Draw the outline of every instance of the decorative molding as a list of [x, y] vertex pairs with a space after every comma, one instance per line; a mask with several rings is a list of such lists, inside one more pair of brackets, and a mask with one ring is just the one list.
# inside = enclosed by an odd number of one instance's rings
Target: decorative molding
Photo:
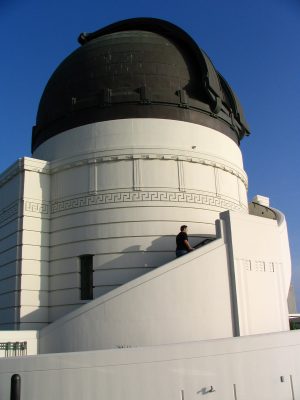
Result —
[[14, 202], [0, 211], [0, 224], [1, 224], [6, 221], [12, 217], [14, 217], [18, 214], [19, 200], [18, 200]]
[[[50, 205], [45, 203], [36, 202], [32, 201], [24, 200], [24, 212], [29, 212], [47, 215], [49, 215], [50, 211]], [[17, 200], [16, 201], [12, 203], [8, 206], [0, 211], [0, 224], [2, 224], [12, 217], [16, 217], [18, 215], [18, 211], [20, 203], [20, 202], [21, 201]]]
[[246, 189], [248, 188], [248, 182], [246, 174], [241, 170], [239, 170], [221, 163], [206, 159], [197, 157], [183, 156], [171, 154], [164, 154], [142, 153], [140, 154], [125, 154], [105, 156], [94, 158], [90, 158], [78, 160], [60, 165], [51, 167], [51, 163], [49, 162], [27, 158], [19, 160], [0, 176], [0, 187], [19, 173], [25, 170], [38, 173], [49, 174], [60, 172], [72, 168], [78, 167], [95, 163], [96, 164], [115, 161], [149, 159], [168, 160], [181, 161], [201, 164], [223, 170], [238, 177], [245, 185]]
[[219, 171], [216, 167], [214, 170], [215, 182], [216, 193], [217, 197], [220, 197], [220, 182]]
[[49, 164], [47, 161], [39, 160], [27, 157], [19, 159], [0, 175], [0, 187], [6, 184], [10, 180], [16, 176], [24, 171], [28, 171], [46, 174], [50, 174]]
[[242, 195], [241, 190], [240, 183], [237, 178], [237, 185], [238, 191], [239, 201], [241, 205], [242, 203]]
[[41, 203], [25, 200], [24, 203], [24, 211], [26, 212], [30, 212], [35, 213], [48, 215], [50, 211], [50, 205], [45, 203]]
[[244, 269], [247, 271], [251, 271], [252, 269], [252, 263], [250, 259], [236, 259], [236, 260], [242, 267]]
[[154, 202], [189, 203], [198, 204], [220, 208], [224, 210], [230, 209], [231, 210], [240, 210], [244, 208], [237, 203], [215, 196], [203, 194], [180, 192], [152, 191], [135, 191], [133, 192], [123, 192], [103, 193], [99, 193], [95, 195], [88, 195], [52, 203], [51, 208], [51, 212], [52, 214], [78, 208], [100, 205], [124, 203], [129, 203], [149, 201]]
[[35, 172], [38, 173], [47, 174], [49, 175], [50, 173], [48, 169], [44, 167], [35, 167], [26, 165], [24, 168], [25, 171]]
[[246, 271], [251, 272], [268, 272], [273, 273], [281, 268], [282, 268], [282, 264], [281, 262], [269, 261], [253, 259], [240, 259], [236, 258], [235, 261], [240, 267]]
[[177, 161], [178, 171], [178, 177], [179, 187], [179, 191], [184, 192], [185, 190], [185, 183], [184, 174], [183, 161], [179, 160]]
[[[116, 155], [104, 156], [93, 158], [92, 162], [94, 162], [97, 164], [109, 162], [121, 161], [128, 160], [132, 160], [149, 159], [182, 161], [201, 164], [206, 166], [210, 166], [227, 172], [238, 177], [245, 185], [247, 190], [248, 186], [248, 182], [247, 177], [244, 171], [236, 169], [227, 165], [218, 162], [203, 158], [197, 157], [185, 156], [170, 154], [163, 154], [143, 153], [138, 154], [124, 154]], [[62, 165], [56, 166], [51, 168], [51, 173], [55, 173], [60, 172], [64, 170], [76, 167], [81, 166], [87, 165], [91, 163], [91, 158], [80, 160], [66, 163]]]
[[92, 193], [96, 193], [97, 191], [97, 165], [95, 160], [94, 160], [90, 162], [89, 169], [89, 192]]
[[136, 159], [136, 157], [133, 161], [133, 186], [134, 190], [140, 190], [142, 186], [142, 178], [141, 163], [141, 159]]

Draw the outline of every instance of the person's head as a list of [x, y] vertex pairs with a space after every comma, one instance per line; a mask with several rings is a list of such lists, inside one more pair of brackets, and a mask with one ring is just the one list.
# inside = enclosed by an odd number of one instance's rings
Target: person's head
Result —
[[182, 225], [180, 228], [181, 233], [182, 232], [186, 232], [188, 227], [186, 225]]

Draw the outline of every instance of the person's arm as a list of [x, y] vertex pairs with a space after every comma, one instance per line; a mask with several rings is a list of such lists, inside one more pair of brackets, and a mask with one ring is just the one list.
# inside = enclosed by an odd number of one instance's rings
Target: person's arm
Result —
[[191, 247], [188, 241], [189, 240], [184, 240], [184, 243], [188, 251], [192, 251], [195, 250], [195, 249]]

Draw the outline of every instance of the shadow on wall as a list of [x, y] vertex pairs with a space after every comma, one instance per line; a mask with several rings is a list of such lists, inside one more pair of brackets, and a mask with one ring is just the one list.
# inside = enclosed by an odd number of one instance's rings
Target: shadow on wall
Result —
[[[142, 275], [174, 259], [175, 257], [175, 252], [170, 245], [171, 242], [170, 237], [162, 237], [152, 241], [150, 246], [144, 247], [141, 245], [133, 245], [128, 247], [123, 250], [123, 253], [103, 263], [105, 255], [95, 257], [94, 274], [94, 298], [98, 297], [116, 288], [121, 285]], [[131, 240], [134, 241], [134, 236]]]
[[[175, 259], [176, 241], [176, 236], [171, 235], [158, 238], [152, 241], [150, 246], [145, 247], [145, 249], [140, 245], [135, 245], [125, 248], [122, 254], [106, 262], [102, 259], [105, 257], [100, 255], [95, 258], [94, 273], [94, 294], [95, 298], [98, 297], [119, 286]], [[205, 238], [199, 235], [190, 236], [190, 243], [193, 246], [204, 240]], [[134, 242], [134, 237], [132, 239]]]
[[[152, 241], [150, 246], [146, 246], [144, 250], [142, 245], [133, 245], [124, 249], [123, 253], [103, 263], [105, 257], [110, 257], [113, 255], [99, 255], [94, 257], [93, 276], [93, 298], [95, 299], [126, 283], [143, 275], [175, 259], [176, 241], [176, 235], [159, 237]], [[68, 299], [68, 304], [58, 304], [53, 308], [61, 308], [61, 312], [57, 310], [53, 316], [49, 315], [49, 323], [86, 303], [81, 300], [80, 285], [80, 271], [79, 269], [71, 274], [78, 274], [78, 286], [61, 289], [61, 293], [65, 292]], [[42, 320], [42, 310], [38, 309], [29, 313], [24, 317], [22, 322], [29, 322], [27, 329], [39, 329], [48, 324], [44, 317]], [[189, 235], [190, 245], [194, 246], [206, 238], [199, 235]], [[39, 296], [39, 300], [40, 304], [45, 303], [45, 291], [40, 291]], [[73, 291], [74, 298], [71, 302], [69, 296], [70, 290]], [[51, 294], [51, 278], [50, 277], [49, 288]], [[80, 265], [75, 258], [74, 265]], [[49, 297], [49, 304], [51, 304], [51, 295]], [[60, 306], [68, 306], [63, 310]], [[45, 311], [45, 307], [41, 308]], [[132, 241], [135, 241], [133, 236]]]
[[209, 386], [211, 387], [203, 387], [201, 390], [197, 391], [197, 395], [198, 394], [206, 395], [212, 393], [216, 391], [213, 387], [214, 386]]

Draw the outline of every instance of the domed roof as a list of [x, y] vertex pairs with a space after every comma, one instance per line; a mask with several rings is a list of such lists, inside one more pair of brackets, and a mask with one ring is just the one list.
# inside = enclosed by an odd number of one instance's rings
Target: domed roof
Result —
[[66, 58], [58, 67], [49, 80], [41, 98], [37, 115], [36, 126], [33, 127], [32, 146], [33, 151], [46, 140], [66, 130], [95, 122], [128, 118], [161, 118], [191, 122], [213, 128], [229, 136], [237, 143], [249, 132], [239, 101], [231, 88], [222, 76], [217, 72], [209, 58], [186, 32], [169, 22], [152, 18], [136, 18], [118, 22], [90, 34], [82, 33], [78, 39], [81, 46]]

